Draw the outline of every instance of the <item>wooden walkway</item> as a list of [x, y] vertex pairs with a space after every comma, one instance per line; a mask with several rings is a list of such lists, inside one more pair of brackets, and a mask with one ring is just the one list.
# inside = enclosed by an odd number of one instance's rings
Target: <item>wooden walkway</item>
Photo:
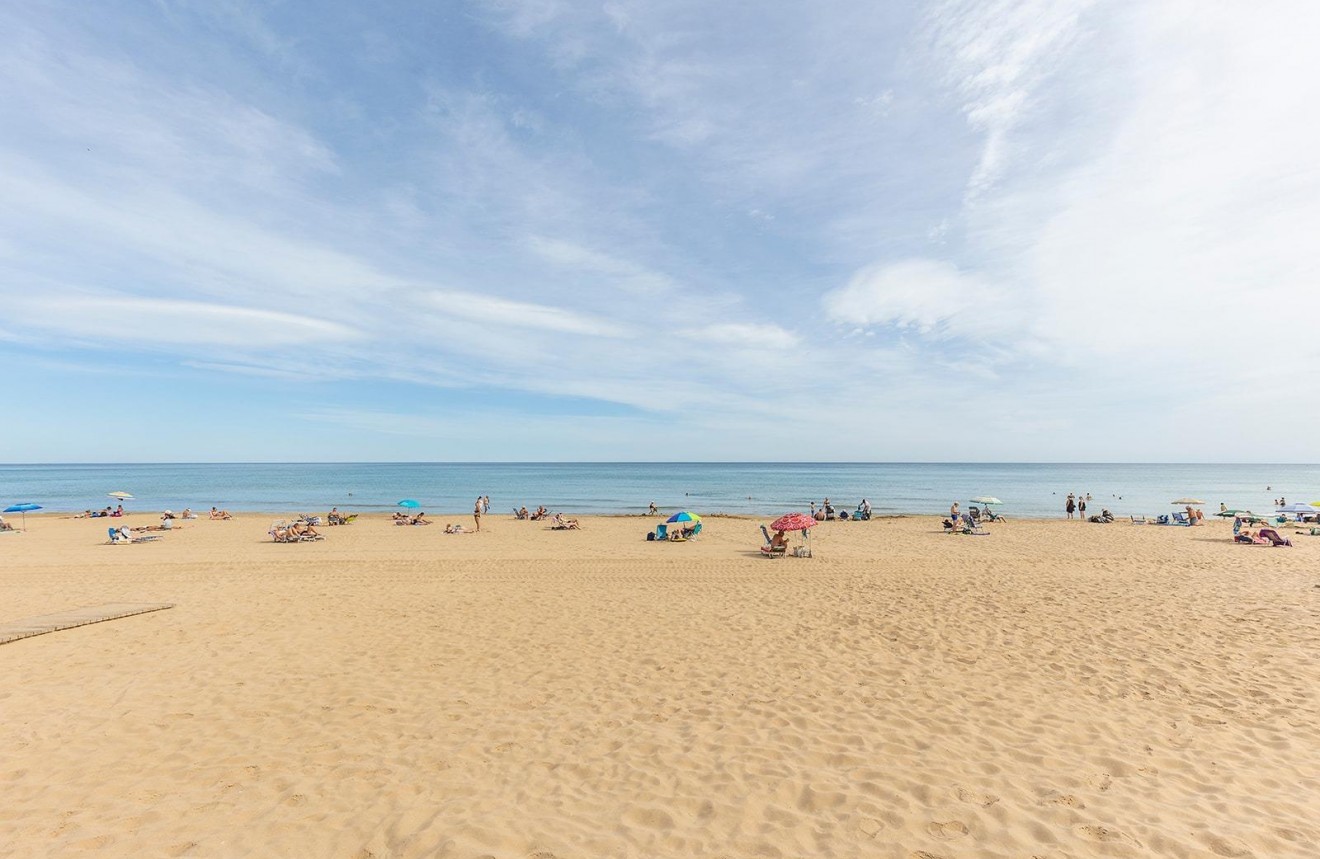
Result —
[[174, 604], [112, 603], [96, 606], [86, 607], [10, 622], [0, 623], [0, 645], [24, 638], [110, 620], [171, 608]]

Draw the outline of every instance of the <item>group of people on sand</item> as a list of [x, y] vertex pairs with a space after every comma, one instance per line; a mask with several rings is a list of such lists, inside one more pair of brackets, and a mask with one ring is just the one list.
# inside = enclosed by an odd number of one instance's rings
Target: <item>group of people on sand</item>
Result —
[[868, 500], [863, 497], [852, 514], [845, 510], [838, 511], [827, 496], [819, 505], [815, 501], [810, 502], [810, 515], [818, 521], [832, 521], [837, 519], [846, 520], [850, 519], [867, 520], [871, 519], [872, 509]]
[[1092, 497], [1089, 493], [1084, 495], [1080, 494], [1069, 493], [1065, 502], [1065, 508], [1066, 518], [1072, 520], [1075, 514], [1078, 519], [1085, 520], [1087, 519], [1086, 513], [1087, 503]]
[[90, 518], [121, 517], [125, 514], [122, 504], [113, 509], [108, 506], [102, 510], [94, 511], [89, 509], [77, 515], [73, 518]]
[[515, 511], [515, 520], [539, 521], [548, 518], [550, 514], [545, 506], [541, 505], [533, 512], [529, 512], [526, 506], [521, 507]]
[[400, 526], [411, 525], [427, 525], [431, 524], [431, 520], [425, 520], [425, 512], [419, 512], [413, 515], [402, 512], [397, 512], [393, 514], [393, 523]]

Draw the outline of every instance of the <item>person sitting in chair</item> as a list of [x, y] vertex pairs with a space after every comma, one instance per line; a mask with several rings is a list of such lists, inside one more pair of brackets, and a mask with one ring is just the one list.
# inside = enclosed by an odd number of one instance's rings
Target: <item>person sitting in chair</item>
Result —
[[292, 536], [299, 537], [309, 536], [314, 537], [319, 536], [315, 529], [308, 523], [304, 520], [297, 520], [289, 526], [289, 532]]
[[14, 529], [12, 525], [4, 520], [3, 517], [0, 517], [0, 531], [13, 531]]
[[786, 551], [789, 544], [784, 530], [777, 530], [771, 540], [770, 546], [773, 551]]

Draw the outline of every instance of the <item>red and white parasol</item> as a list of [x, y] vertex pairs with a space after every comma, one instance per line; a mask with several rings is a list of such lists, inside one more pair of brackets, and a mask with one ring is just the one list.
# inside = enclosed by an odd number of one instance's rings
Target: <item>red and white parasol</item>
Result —
[[797, 512], [784, 515], [772, 522], [769, 528], [774, 531], [789, 531], [804, 530], [815, 526], [817, 522], [814, 518], [804, 513]]

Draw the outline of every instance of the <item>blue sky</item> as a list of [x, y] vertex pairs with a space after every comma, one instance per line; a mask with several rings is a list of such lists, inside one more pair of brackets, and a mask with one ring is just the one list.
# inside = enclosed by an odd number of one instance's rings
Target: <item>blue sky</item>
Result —
[[281, 460], [1034, 460], [1313, 461], [1320, 410], [1320, 158], [1319, 6], [1311, 3], [1097, 2], [762, 3], [651, 2], [271, 3], [14, 2], [0, 7], [0, 351], [5, 373], [0, 461]]

